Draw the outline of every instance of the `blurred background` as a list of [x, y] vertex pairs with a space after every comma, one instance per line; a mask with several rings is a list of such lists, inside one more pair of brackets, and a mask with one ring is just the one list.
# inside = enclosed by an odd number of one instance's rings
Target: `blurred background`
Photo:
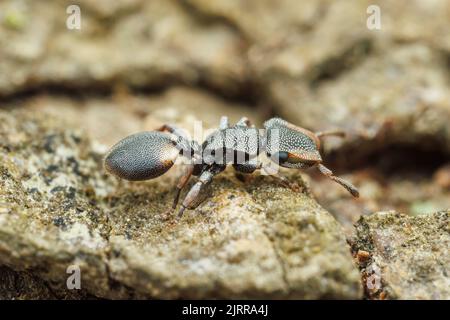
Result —
[[[217, 127], [221, 115], [228, 115], [233, 122], [246, 115], [260, 126], [264, 120], [276, 115], [313, 131], [341, 128], [348, 132], [347, 140], [329, 138], [324, 146], [325, 160], [329, 167], [359, 187], [362, 197], [357, 200], [350, 198], [344, 189], [313, 173], [306, 177], [318, 202], [331, 212], [348, 230], [361, 214], [390, 209], [413, 215], [425, 214], [450, 207], [450, 2], [446, 0], [398, 0], [394, 1], [334, 0], [301, 1], [295, 0], [150, 0], [108, 0], [51, 1], [1, 0], [0, 5], [0, 108], [9, 112], [16, 109], [27, 109], [37, 114], [47, 113], [60, 119], [61, 123], [85, 131], [104, 150], [123, 137], [134, 132], [153, 129], [164, 123], [173, 123], [192, 131], [194, 121], [201, 120], [208, 127]], [[369, 28], [374, 12], [367, 9], [371, 4], [379, 7], [379, 28]], [[69, 28], [76, 13], [66, 9], [71, 5], [78, 5], [80, 29]]]

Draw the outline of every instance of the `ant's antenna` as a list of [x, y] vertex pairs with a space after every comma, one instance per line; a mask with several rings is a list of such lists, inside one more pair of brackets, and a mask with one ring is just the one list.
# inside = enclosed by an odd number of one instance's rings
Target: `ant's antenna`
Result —
[[341, 178], [334, 175], [333, 176], [333, 172], [322, 164], [318, 164], [318, 168], [321, 173], [334, 181], [338, 183], [348, 190], [354, 197], [358, 198], [359, 196], [359, 192], [355, 186], [354, 186], [349, 182]]

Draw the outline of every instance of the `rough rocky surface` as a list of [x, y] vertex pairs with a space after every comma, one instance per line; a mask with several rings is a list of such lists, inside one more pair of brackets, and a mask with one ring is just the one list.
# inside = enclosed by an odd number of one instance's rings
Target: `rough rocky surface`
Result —
[[366, 295], [371, 298], [386, 299], [450, 299], [450, 280], [449, 275], [450, 257], [449, 253], [450, 243], [450, 210], [416, 217], [412, 217], [393, 212], [381, 212], [362, 217], [356, 225], [356, 231], [354, 236], [350, 241], [354, 255], [362, 271]]
[[448, 57], [421, 44], [411, 44], [380, 51], [368, 56], [353, 69], [348, 70], [333, 81], [322, 81], [311, 89], [308, 83], [284, 78], [273, 80], [270, 89], [279, 105], [281, 113], [295, 122], [317, 130], [324, 130], [337, 127], [346, 129], [351, 135], [344, 142], [352, 145], [351, 150], [358, 149], [358, 154], [346, 161], [355, 164], [375, 149], [395, 144], [416, 144], [424, 150], [440, 147], [449, 153], [450, 137], [447, 121], [450, 117], [450, 102], [448, 69], [444, 68]]
[[448, 54], [420, 43], [385, 46], [375, 45], [370, 54], [362, 54], [364, 60], [329, 79], [322, 80], [312, 86], [308, 81], [295, 78], [285, 74], [271, 80], [270, 91], [280, 113], [294, 122], [316, 130], [325, 130], [329, 128], [344, 128], [349, 135], [345, 140], [329, 139], [325, 145], [326, 161], [341, 174], [351, 172], [351, 180], [361, 187], [361, 200], [349, 201], [322, 184], [313, 184], [315, 194], [323, 199], [321, 203], [351, 229], [360, 214], [393, 209], [414, 214], [443, 210], [449, 207], [449, 189], [431, 178], [448, 165], [450, 150], [450, 133], [449, 129], [450, 109]]
[[241, 57], [243, 45], [241, 40], [232, 29], [227, 27], [223, 22], [196, 19], [182, 3], [174, 0], [142, 1], [121, 0], [112, 5], [107, 1], [78, 1], [82, 13], [81, 30], [67, 30], [66, 25], [66, 8], [74, 3], [70, 1], [42, 2], [25, 1], [5, 1], [0, 4], [1, 19], [0, 24], [0, 95], [9, 95], [22, 91], [42, 87], [52, 86], [83, 89], [95, 89], [108, 88], [117, 83], [122, 83], [136, 88], [161, 87], [173, 82], [190, 84], [205, 83], [209, 86], [224, 89], [232, 96], [247, 80], [246, 65]]
[[374, 168], [366, 167], [345, 176], [355, 182], [363, 196], [355, 201], [346, 197], [345, 192], [337, 188], [332, 188], [327, 180], [315, 176], [311, 179], [310, 184], [313, 193], [321, 204], [343, 225], [347, 235], [353, 234], [354, 224], [358, 221], [361, 214], [368, 214], [379, 211], [396, 209], [412, 216], [426, 215], [450, 207], [450, 199], [449, 188], [439, 184], [441, 178], [443, 184], [447, 170], [445, 165], [435, 169], [436, 173], [431, 172], [428, 169], [420, 173], [409, 171], [398, 174], [392, 173], [387, 176], [383, 176]]
[[54, 289], [60, 298], [66, 284], [68, 265], [78, 265], [81, 270], [81, 284], [85, 294], [109, 298], [147, 297], [164, 298], [360, 298], [362, 294], [359, 274], [353, 262], [341, 228], [337, 221], [306, 193], [297, 193], [273, 183], [270, 177], [255, 177], [251, 183], [245, 184], [228, 172], [216, 179], [212, 186], [212, 195], [196, 210], [187, 212], [184, 218], [178, 223], [161, 219], [161, 214], [172, 200], [174, 179], [170, 176], [144, 183], [121, 183], [106, 175], [101, 167], [102, 155], [92, 149], [89, 140], [80, 133], [68, 129], [59, 121], [45, 114], [37, 115], [30, 112], [2, 111], [0, 115], [1, 157], [0, 222], [0, 262], [8, 267], [5, 278], [11, 278], [9, 270], [21, 273], [16, 277], [31, 277], [36, 280], [36, 286], [22, 297], [34, 297], [35, 288], [44, 288], [43, 297], [51, 296]]
[[[179, 227], [174, 227], [169, 235], [153, 214], [172, 200], [171, 187], [180, 171], [176, 167], [158, 181], [136, 184], [120, 183], [104, 175], [100, 165], [102, 155], [110, 145], [130, 133], [152, 129], [166, 122], [177, 124], [192, 133], [196, 120], [203, 121], [204, 129], [217, 126], [220, 116], [227, 115], [234, 121], [246, 115], [258, 125], [271, 116], [277, 115], [314, 131], [338, 128], [348, 131], [347, 139], [328, 138], [324, 145], [324, 162], [336, 173], [357, 185], [362, 196], [357, 200], [350, 198], [344, 190], [318, 174], [302, 175], [315, 213], [312, 197], [341, 223], [347, 236], [354, 233], [354, 224], [364, 215], [391, 210], [418, 217], [450, 208], [450, 36], [450, 2], [446, 0], [421, 1], [417, 0], [322, 0], [312, 1], [228, 0], [154, 0], [80, 1], [82, 30], [66, 29], [67, 7], [72, 1], [5, 0], [0, 2], [0, 105], [3, 122], [0, 127], [7, 140], [2, 141], [2, 208], [11, 215], [3, 214], [2, 223], [17, 242], [0, 261], [6, 285], [0, 289], [0, 296], [12, 298], [35, 297], [38, 290], [45, 297], [88, 296], [133, 297], [162, 294], [157, 291], [163, 287], [173, 296], [191, 293], [169, 281], [153, 286], [156, 269], [136, 267], [144, 258], [164, 253], [165, 239], [175, 246], [174, 233], [186, 244], [178, 243], [180, 262], [192, 241]], [[203, 218], [188, 215], [186, 222], [192, 234], [200, 234], [209, 228], [207, 222], [224, 224], [223, 233], [217, 233], [217, 242], [198, 243], [194, 248], [218, 249], [228, 236], [236, 237], [239, 250], [246, 252], [240, 241], [246, 236], [228, 231], [230, 214], [220, 205], [213, 207], [210, 203], [241, 203], [250, 213], [242, 222], [258, 226], [259, 239], [269, 244], [270, 234], [286, 235], [279, 224], [266, 228], [268, 212], [257, 214], [253, 209], [262, 206], [253, 188], [241, 185], [228, 171], [213, 186], [213, 198], [199, 209]], [[295, 264], [283, 272], [296, 285], [287, 290], [287, 281], [279, 281], [277, 292], [268, 290], [280, 267], [271, 250], [267, 257], [274, 267], [262, 285], [266, 296], [312, 297], [295, 289], [314, 268], [296, 269]], [[57, 289], [66, 277], [65, 267], [75, 257], [89, 264], [96, 279], [80, 294]], [[221, 272], [230, 272], [228, 258], [212, 256], [211, 260], [200, 260], [199, 268], [208, 274], [203, 294], [211, 294], [230, 278], [213, 278], [207, 268], [226, 260]], [[254, 188], [260, 188], [264, 196], [291, 201], [295, 197], [282, 188], [265, 188], [274, 183], [266, 177], [256, 179]], [[378, 5], [381, 10], [381, 30], [369, 30], [366, 26], [368, 5]], [[265, 256], [251, 243], [251, 254], [242, 262], [243, 270]], [[316, 296], [339, 295], [330, 282], [323, 280]], [[440, 287], [427, 286], [426, 297], [442, 297]], [[306, 203], [295, 200], [291, 212], [302, 211]], [[146, 237], [154, 246], [151, 250], [137, 241]], [[283, 261], [300, 261], [295, 250], [292, 260], [289, 252]], [[233, 199], [225, 200], [228, 188], [237, 193]], [[144, 282], [136, 282], [136, 274], [144, 272]], [[291, 242], [283, 239], [279, 244], [285, 249]], [[124, 270], [135, 262], [134, 274]], [[21, 262], [11, 252], [27, 257]], [[367, 295], [381, 298], [388, 293]], [[167, 238], [156, 239], [157, 231]], [[22, 290], [29, 283], [29, 294]], [[112, 248], [117, 248], [118, 256], [113, 255]], [[245, 294], [229, 291], [229, 295]], [[257, 294], [251, 290], [244, 295]]]
[[8, 267], [2, 266], [0, 269], [0, 300], [33, 300], [38, 299], [42, 300], [71, 299], [95, 299], [95, 297], [86, 293], [86, 290], [71, 290], [54, 288], [45, 281], [38, 277], [26, 271], [14, 271]]

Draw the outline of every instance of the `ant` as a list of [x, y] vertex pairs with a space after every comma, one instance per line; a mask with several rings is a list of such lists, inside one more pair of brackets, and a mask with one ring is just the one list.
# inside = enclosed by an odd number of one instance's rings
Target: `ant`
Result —
[[[236, 171], [247, 174], [251, 174], [258, 169], [262, 169], [263, 165], [258, 156], [263, 152], [272, 161], [285, 168], [300, 169], [315, 167], [324, 175], [343, 186], [355, 197], [359, 197], [359, 193], [355, 186], [345, 180], [334, 175], [332, 171], [323, 165], [320, 153], [320, 138], [327, 136], [345, 136], [343, 131], [335, 131], [313, 132], [294, 125], [280, 118], [272, 118], [264, 123], [264, 129], [260, 130], [254, 127], [248, 119], [244, 117], [231, 127], [227, 117], [221, 117], [219, 129], [210, 134], [201, 145], [197, 142], [189, 139], [181, 129], [171, 125], [164, 125], [157, 130], [142, 132], [128, 136], [113, 146], [104, 159], [104, 166], [107, 171], [120, 178], [132, 181], [138, 181], [152, 179], [160, 176], [167, 172], [173, 165], [179, 154], [190, 160], [185, 173], [181, 177], [176, 187], [176, 193], [170, 213], [175, 209], [178, 203], [181, 191], [187, 184], [192, 175], [199, 177], [185, 197], [178, 214], [178, 219], [181, 218], [186, 208], [195, 209], [200, 203], [200, 196], [205, 187], [210, 184], [214, 176], [225, 170], [226, 166], [231, 164]], [[282, 184], [295, 190], [297, 186], [284, 177], [274, 175]]]

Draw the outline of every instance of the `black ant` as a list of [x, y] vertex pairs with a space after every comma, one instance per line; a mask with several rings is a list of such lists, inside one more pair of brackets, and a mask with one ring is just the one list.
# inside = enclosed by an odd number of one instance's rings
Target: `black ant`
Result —
[[[262, 169], [262, 164], [258, 156], [263, 152], [272, 161], [286, 168], [303, 169], [315, 166], [321, 173], [344, 187], [355, 197], [359, 197], [359, 192], [352, 184], [334, 175], [332, 171], [323, 165], [320, 153], [320, 138], [331, 135], [344, 137], [344, 133], [340, 131], [313, 132], [297, 126], [279, 118], [273, 118], [265, 122], [263, 131], [255, 128], [245, 116], [233, 126], [229, 125], [227, 117], [221, 117], [220, 128], [208, 136], [201, 146], [195, 141], [190, 140], [180, 129], [171, 125], [164, 125], [156, 131], [142, 132], [128, 136], [113, 146], [105, 158], [104, 164], [107, 171], [121, 178], [132, 181], [146, 180], [158, 177], [167, 172], [173, 165], [178, 156], [182, 155], [190, 160], [186, 172], [180, 179], [176, 187], [177, 191], [171, 211], [176, 208], [181, 191], [186, 185], [192, 175], [199, 177], [184, 199], [178, 214], [179, 219], [186, 208], [195, 209], [199, 204], [199, 199], [204, 187], [210, 184], [214, 176], [223, 171], [227, 165], [233, 165], [236, 171], [243, 173], [252, 173], [258, 169]], [[295, 189], [295, 184], [290, 183], [285, 177], [276, 176], [282, 184]]]

